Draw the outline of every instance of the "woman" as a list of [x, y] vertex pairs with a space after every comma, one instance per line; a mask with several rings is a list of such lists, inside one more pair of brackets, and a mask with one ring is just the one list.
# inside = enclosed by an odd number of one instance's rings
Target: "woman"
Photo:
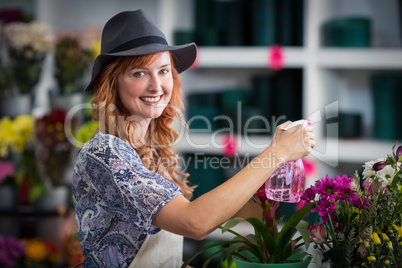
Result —
[[[85, 259], [82, 267], [179, 267], [182, 262], [182, 235], [197, 239], [203, 239], [240, 209], [281, 163], [307, 156], [315, 144], [312, 127], [299, 126], [286, 131], [276, 131], [272, 144], [235, 176], [218, 187], [190, 202], [193, 188], [187, 185], [187, 175], [178, 171], [178, 157], [169, 146], [176, 141], [178, 134], [170, 126], [173, 120], [178, 117], [182, 105], [179, 73], [190, 67], [196, 59], [196, 47], [194, 43], [178, 46], [168, 46], [164, 36], [140, 10], [119, 13], [107, 22], [102, 32], [101, 52], [94, 64], [92, 79], [86, 90], [94, 93], [92, 102], [93, 118], [99, 121], [99, 132], [80, 149], [73, 177], [73, 197], [80, 243]], [[285, 127], [288, 123], [282, 124], [279, 128]], [[271, 163], [267, 168], [266, 163]]]

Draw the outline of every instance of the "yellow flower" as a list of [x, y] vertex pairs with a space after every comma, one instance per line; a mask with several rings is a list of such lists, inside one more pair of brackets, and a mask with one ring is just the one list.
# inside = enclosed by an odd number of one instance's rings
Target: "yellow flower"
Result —
[[385, 265], [389, 266], [390, 264], [390, 262], [387, 258], [384, 262]]
[[402, 238], [402, 226], [399, 226], [398, 229], [398, 238]]
[[25, 256], [28, 258], [38, 262], [42, 261], [46, 256], [47, 254], [46, 245], [44, 242], [37, 239], [33, 239], [29, 240], [23, 240], [23, 242], [26, 246], [26, 249]]
[[101, 46], [101, 41], [99, 40], [100, 41], [93, 42], [91, 43], [89, 48], [91, 52], [91, 55], [93, 59], [97, 59], [95, 58], [100, 54]]
[[365, 248], [369, 248], [370, 247], [370, 243], [366, 241], [364, 243]]
[[382, 233], [382, 240], [384, 241], [388, 241], [389, 240], [388, 236], [384, 233]]
[[0, 157], [7, 157], [10, 151], [11, 150], [15, 152], [20, 153], [25, 149], [25, 145], [30, 141], [33, 135], [34, 121], [33, 117], [29, 115], [21, 115], [12, 120], [7, 117], [2, 118], [0, 122]]
[[369, 262], [370, 263], [374, 261], [376, 261], [376, 260], [375, 256], [374, 256], [370, 255], [372, 256], [367, 257], [367, 259]]
[[392, 241], [389, 241], [387, 247], [388, 249], [393, 250], [393, 246]]
[[8, 156], [10, 144], [12, 143], [14, 135], [13, 136], [12, 129], [12, 122], [9, 117], [5, 117], [0, 120], [0, 157], [6, 157]]
[[381, 243], [381, 241], [377, 233], [375, 231], [371, 236], [372, 239], [375, 245], [377, 245]]

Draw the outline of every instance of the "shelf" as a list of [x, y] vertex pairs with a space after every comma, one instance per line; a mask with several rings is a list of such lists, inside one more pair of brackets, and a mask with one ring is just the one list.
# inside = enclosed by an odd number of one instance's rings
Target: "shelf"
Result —
[[402, 69], [402, 49], [389, 48], [391, 49], [321, 49], [315, 53], [319, 66], [325, 68], [359, 69]]
[[[354, 49], [342, 48], [324, 48], [314, 52], [310, 52], [303, 48], [291, 47], [283, 47], [284, 68], [303, 68], [307, 64], [309, 60], [315, 60], [318, 66], [324, 68], [363, 69], [363, 70], [372, 69], [402, 69], [402, 49], [392, 48], [358, 48]], [[199, 47], [199, 55], [197, 68], [265, 68], [269, 67], [269, 51], [270, 47]]]
[[[198, 63], [197, 68], [265, 68], [269, 67], [269, 63], [270, 47], [199, 47]], [[303, 67], [306, 61], [306, 56], [305, 49], [294, 47], [284, 47], [283, 50], [284, 63], [285, 67]]]
[[[323, 140], [317, 140], [317, 147], [311, 152], [311, 157], [329, 164], [335, 166], [340, 162], [349, 163], [363, 163], [367, 161], [374, 160], [380, 157], [384, 157], [391, 152], [394, 142], [390, 141], [386, 141], [363, 139], [350, 140], [340, 139], [329, 139]], [[194, 133], [188, 133], [180, 138], [175, 150], [179, 153], [193, 153], [202, 154], [223, 155], [224, 139], [225, 135], [220, 134]], [[239, 147], [238, 154], [244, 156], [255, 156], [261, 153], [271, 142], [271, 137], [255, 136], [250, 136], [247, 138], [235, 135], [235, 139]]]

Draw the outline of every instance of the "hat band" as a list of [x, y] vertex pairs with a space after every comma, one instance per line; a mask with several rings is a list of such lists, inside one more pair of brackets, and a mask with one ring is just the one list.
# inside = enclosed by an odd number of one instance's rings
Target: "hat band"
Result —
[[163, 38], [158, 36], [145, 36], [147, 37], [143, 37], [131, 40], [115, 48], [111, 51], [108, 53], [115, 53], [128, 50], [134, 48], [145, 45], [157, 43], [161, 44], [168, 45], [167, 41]]

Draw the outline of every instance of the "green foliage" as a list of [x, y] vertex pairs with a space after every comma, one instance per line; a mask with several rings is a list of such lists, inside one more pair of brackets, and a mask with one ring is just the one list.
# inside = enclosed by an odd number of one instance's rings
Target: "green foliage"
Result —
[[[299, 262], [304, 256], [309, 254], [304, 252], [300, 255], [300, 251], [296, 251], [295, 248], [304, 244], [308, 249], [310, 240], [307, 228], [306, 227], [308, 223], [301, 221], [304, 217], [315, 205], [312, 203], [301, 208], [285, 223], [280, 231], [273, 237], [262, 220], [255, 217], [251, 217], [246, 219], [240, 218], [234, 218], [226, 222], [223, 226], [219, 227], [223, 233], [227, 232], [233, 234], [234, 238], [228, 241], [222, 241], [211, 244], [195, 252], [181, 267], [187, 267], [193, 259], [202, 253], [214, 247], [224, 247], [218, 251], [215, 254], [223, 253], [222, 263], [226, 262], [231, 263], [233, 256], [250, 262], [267, 263], [284, 263]], [[240, 223], [246, 221], [254, 228], [254, 233], [244, 236], [231, 229]], [[203, 267], [207, 267], [213, 256], [211, 256], [204, 261]], [[298, 231], [301, 235], [295, 239], [292, 239]], [[301, 240], [305, 241], [297, 246], [294, 245]]]

